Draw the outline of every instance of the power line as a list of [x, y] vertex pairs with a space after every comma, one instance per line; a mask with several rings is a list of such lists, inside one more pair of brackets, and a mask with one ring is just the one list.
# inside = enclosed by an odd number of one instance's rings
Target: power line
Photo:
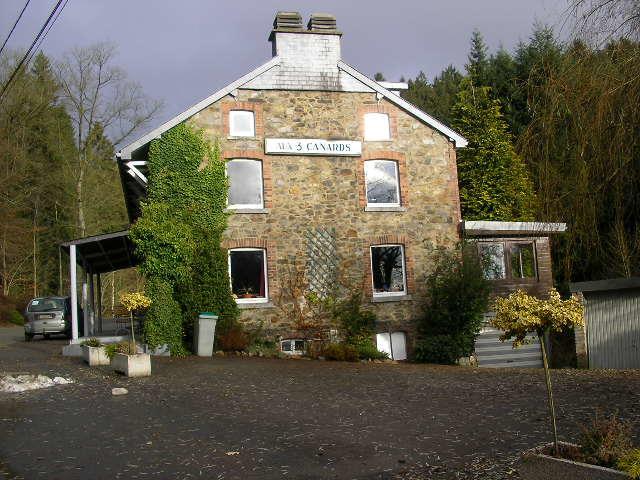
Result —
[[21, 60], [0, 92], [0, 102], [1, 102], [7, 89], [16, 75], [17, 75], [25, 61], [32, 51], [50, 22], [63, 0], [58, 0], [56, 4], [47, 19], [38, 33], [35, 38], [31, 45]]
[[27, 59], [26, 64], [28, 65], [31, 61], [33, 57], [39, 49], [48, 34], [49, 33], [59, 17], [69, 1], [70, 0], [64, 0], [64, 3], [55, 16], [42, 37], [41, 38], [36, 46], [31, 53], [30, 57]]
[[18, 23], [22, 17], [26, 9], [30, 2], [30, 0], [27, 0], [18, 17], [14, 24], [5, 40], [0, 48], [0, 54], [1, 54], [7, 44], [7, 43], [12, 35]]

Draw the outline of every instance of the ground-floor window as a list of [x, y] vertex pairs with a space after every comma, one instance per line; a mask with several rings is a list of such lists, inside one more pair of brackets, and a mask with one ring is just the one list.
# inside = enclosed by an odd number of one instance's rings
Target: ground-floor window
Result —
[[229, 250], [229, 271], [232, 292], [238, 303], [267, 302], [268, 296], [266, 250], [257, 248], [240, 248]]
[[305, 350], [305, 341], [298, 339], [286, 339], [281, 341], [281, 351], [287, 354], [296, 355], [302, 355]]
[[376, 334], [376, 341], [377, 349], [382, 352], [387, 353], [390, 359], [397, 360], [407, 360], [406, 339], [406, 334], [403, 332], [395, 332], [389, 333], [385, 332]]
[[406, 281], [405, 268], [404, 249], [403, 245], [379, 245], [370, 247], [373, 290], [373, 296], [381, 296], [406, 295]]

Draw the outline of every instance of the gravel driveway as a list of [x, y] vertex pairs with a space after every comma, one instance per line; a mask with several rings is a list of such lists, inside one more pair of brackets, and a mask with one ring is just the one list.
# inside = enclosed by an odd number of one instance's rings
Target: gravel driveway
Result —
[[[153, 377], [131, 380], [118, 376], [105, 367], [89, 369], [78, 359], [61, 357], [62, 340], [16, 342], [0, 349], [0, 372], [29, 372], [72, 377], [77, 383], [18, 394], [0, 394], [0, 473], [6, 478], [86, 479], [198, 478], [215, 479], [292, 478], [317, 479], [476, 478], [489, 479], [518, 478], [511, 465], [519, 452], [549, 439], [543, 373], [537, 370], [493, 370], [401, 364], [355, 364], [300, 360], [271, 360], [252, 358], [152, 358]], [[560, 370], [553, 373], [561, 436], [569, 441], [575, 438], [576, 423], [592, 416], [596, 408], [605, 413], [614, 411], [640, 425], [640, 372]], [[127, 388], [130, 394], [113, 398], [110, 390], [119, 385]]]

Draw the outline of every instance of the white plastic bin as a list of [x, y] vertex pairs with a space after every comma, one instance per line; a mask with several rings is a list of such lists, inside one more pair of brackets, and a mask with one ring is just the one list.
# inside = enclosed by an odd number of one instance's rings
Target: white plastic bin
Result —
[[199, 314], [198, 319], [194, 327], [194, 348], [197, 356], [206, 356], [211, 357], [213, 354], [213, 349], [215, 334], [215, 330], [218, 318], [218, 316], [213, 313], [205, 312]]

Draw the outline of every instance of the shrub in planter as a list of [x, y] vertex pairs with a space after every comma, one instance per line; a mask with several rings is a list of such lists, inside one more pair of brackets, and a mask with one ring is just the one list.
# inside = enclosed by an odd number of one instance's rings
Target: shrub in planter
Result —
[[624, 472], [632, 478], [636, 479], [640, 478], [640, 448], [636, 448], [631, 450], [623, 455], [617, 462], [617, 468]]
[[105, 346], [96, 338], [91, 338], [81, 343], [84, 361], [88, 363], [89, 366], [106, 365], [110, 365], [110, 357], [107, 355]]
[[614, 414], [607, 418], [602, 418], [597, 414], [590, 425], [583, 427], [579, 440], [580, 444], [581, 461], [588, 463], [605, 467], [615, 467], [619, 459], [631, 450], [631, 426], [626, 422], [622, 421]]
[[111, 364], [115, 371], [122, 373], [129, 377], [149, 376], [151, 372], [150, 355], [143, 353], [137, 353], [137, 345], [133, 342], [122, 342], [108, 346], [107, 353], [111, 359]]

